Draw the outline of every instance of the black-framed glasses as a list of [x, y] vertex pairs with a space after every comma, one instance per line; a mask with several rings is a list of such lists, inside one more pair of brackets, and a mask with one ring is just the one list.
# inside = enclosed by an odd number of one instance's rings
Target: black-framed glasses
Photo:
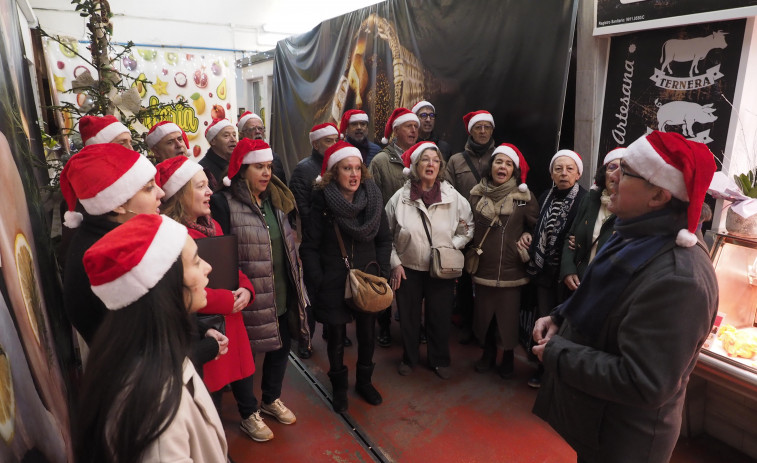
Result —
[[435, 119], [436, 115], [436, 113], [421, 113], [417, 115], [419, 118], [424, 120], [427, 119]]
[[637, 174], [629, 172], [626, 170], [627, 166], [623, 163], [621, 163], [619, 167], [619, 168], [621, 172], [621, 176], [627, 176], [633, 178], [637, 178], [645, 181], [647, 180], [643, 177]]

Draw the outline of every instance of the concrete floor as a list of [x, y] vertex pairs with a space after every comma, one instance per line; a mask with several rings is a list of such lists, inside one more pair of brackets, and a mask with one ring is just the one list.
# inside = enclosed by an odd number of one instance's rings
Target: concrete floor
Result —
[[[576, 454], [550, 427], [530, 412], [537, 392], [525, 384], [535, 368], [528, 363], [522, 350], [516, 353], [516, 378], [504, 381], [493, 372], [479, 375], [472, 367], [481, 354], [479, 347], [458, 344], [459, 331], [453, 327], [451, 343], [453, 376], [447, 381], [441, 380], [428, 369], [419, 367], [408, 377], [399, 376], [396, 369], [401, 356], [398, 323], [392, 322], [394, 344], [388, 348], [376, 347], [374, 384], [383, 395], [384, 404], [374, 407], [365, 402], [354, 392], [354, 369], [357, 346], [346, 348], [345, 363], [350, 369], [349, 411], [341, 416], [333, 412], [326, 396], [330, 396], [331, 387], [327, 376], [328, 364], [319, 324], [313, 341], [314, 355], [306, 361], [291, 357], [281, 399], [297, 416], [297, 423], [286, 426], [263, 414], [276, 438], [266, 443], [254, 443], [239, 430], [239, 416], [231, 393], [225, 393], [222, 415], [232, 459], [237, 463], [256, 462], [405, 462], [412, 463], [435, 462], [487, 463], [492, 462], [530, 462], [571, 463], [576, 461]], [[708, 437], [680, 440], [671, 461], [675, 463], [745, 463], [753, 460]], [[354, 342], [354, 331], [348, 326], [348, 333]], [[257, 356], [256, 361], [262, 362], [262, 356]]]

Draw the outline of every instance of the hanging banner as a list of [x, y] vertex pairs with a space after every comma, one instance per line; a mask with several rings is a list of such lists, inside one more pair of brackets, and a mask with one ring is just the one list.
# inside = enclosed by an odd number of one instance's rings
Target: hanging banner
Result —
[[595, 0], [595, 12], [596, 22], [593, 34], [598, 35], [615, 34], [643, 30], [748, 17], [757, 15], [757, 0], [730, 0], [724, 1], [702, 0], [670, 0], [666, 1], [654, 0]]
[[[468, 112], [483, 109], [492, 112], [495, 123], [494, 140], [498, 143], [509, 142], [519, 147], [532, 167], [532, 172], [547, 172], [549, 160], [557, 149], [565, 95], [577, 2], [560, 0], [529, 2], [519, 0], [451, 2], [419, 2], [404, 0], [389, 0], [324, 22], [310, 32], [278, 43], [275, 51], [271, 130], [271, 143], [289, 171], [313, 150], [307, 134], [314, 124], [339, 121], [347, 109], [362, 109], [369, 114], [369, 140], [376, 142], [381, 140], [387, 119], [396, 107], [410, 108], [421, 99], [429, 100], [436, 109], [435, 133], [451, 145], [453, 153], [462, 151], [468, 136], [462, 118]], [[547, 176], [534, 175], [534, 185], [546, 186]]]
[[654, 130], [679, 133], [688, 139], [705, 143], [721, 162], [725, 150], [746, 24], [746, 20], [736, 20], [641, 32], [611, 38], [600, 141], [600, 158], [613, 148], [626, 146], [639, 137]]
[[28, 64], [25, 58], [16, 0], [0, 0], [0, 155], [0, 239], [0, 461], [9, 463], [30, 461], [73, 462], [73, 455], [69, 409], [69, 377], [63, 374], [73, 368], [72, 332], [61, 307], [61, 292], [50, 244], [34, 166], [44, 162], [44, 157], [32, 84]]
[[[115, 65], [119, 71], [135, 79], [133, 85], [138, 91], [143, 107], [160, 103], [178, 102], [182, 97], [188, 105], [180, 109], [164, 108], [158, 117], [143, 120], [143, 125], [148, 129], [161, 120], [169, 120], [180, 126], [187, 134], [190, 141], [190, 151], [198, 161], [210, 147], [204, 137], [204, 131], [214, 118], [224, 118], [235, 119], [236, 105], [235, 56], [230, 52], [212, 52], [181, 49], [140, 47], [134, 46], [130, 55], [124, 57]], [[88, 57], [87, 44], [70, 41], [66, 44], [75, 50], [47, 38], [45, 45], [48, 68], [52, 70], [57, 99], [76, 104], [84, 111], [93, 104], [85, 93], [70, 93], [74, 80], [86, 71], [94, 74], [94, 69], [75, 53]]]

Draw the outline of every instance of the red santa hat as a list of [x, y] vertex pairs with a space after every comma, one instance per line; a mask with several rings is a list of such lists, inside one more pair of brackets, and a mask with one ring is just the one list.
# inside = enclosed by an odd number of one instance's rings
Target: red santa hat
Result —
[[179, 155], [168, 159], [160, 163], [156, 166], [158, 174], [156, 177], [158, 185], [162, 188], [165, 193], [163, 200], [165, 202], [183, 187], [186, 183], [190, 181], [195, 174], [203, 169], [198, 163], [182, 155]]
[[145, 138], [145, 141], [150, 149], [151, 149], [166, 136], [173, 133], [180, 132], [187, 149], [189, 149], [189, 141], [186, 134], [179, 126], [172, 122], [168, 121], [161, 121], [152, 127]]
[[312, 144], [315, 141], [330, 135], [339, 135], [339, 132], [335, 124], [331, 123], [324, 123], [313, 126], [309, 134], [309, 139]]
[[79, 119], [79, 131], [84, 145], [87, 146], [97, 144], [109, 143], [120, 134], [125, 133], [130, 133], [130, 130], [115, 117], [111, 115], [105, 116], [84, 116]]
[[439, 150], [435, 143], [428, 141], [424, 141], [415, 144], [403, 153], [401, 158], [404, 164], [403, 173], [406, 176], [410, 176], [411, 166], [416, 163], [422, 153], [428, 149], [435, 149], [438, 154]]
[[492, 157], [493, 157], [500, 153], [504, 154], [513, 161], [514, 165], [520, 169], [520, 183], [518, 187], [519, 191], [525, 192], [529, 189], [526, 183], [527, 174], [530, 169], [524, 157], [517, 147], [511, 144], [504, 143], [493, 150]]
[[233, 127], [232, 123], [226, 119], [214, 119], [205, 131], [205, 137], [209, 144], [216, 137], [221, 130], [227, 127]]
[[268, 162], [273, 160], [273, 153], [269, 145], [262, 140], [257, 139], [255, 140], [244, 138], [237, 144], [232, 153], [229, 164], [228, 171], [228, 175], [223, 180], [224, 185], [231, 186], [231, 180], [238, 172], [243, 164], [250, 164]]
[[89, 278], [93, 293], [99, 297], [108, 309], [117, 310], [127, 306], [141, 298], [159, 282], [180, 256], [188, 235], [186, 227], [164, 215], [139, 214], [125, 223], [115, 228], [90, 247], [84, 254], [82, 263]]
[[261, 121], [261, 123], [264, 123], [262, 118], [258, 115], [249, 111], [245, 111], [247, 112], [243, 113], [239, 120], [237, 124], [237, 128], [240, 133], [248, 120], [252, 119], [257, 119]]
[[411, 108], [411, 112], [415, 114], [417, 114], [420, 110], [421, 109], [425, 107], [431, 107], [433, 111], [435, 111], [435, 107], [429, 102], [425, 100], [422, 100], [418, 102]]
[[352, 156], [359, 158], [362, 163], [363, 159], [362, 154], [359, 149], [344, 141], [339, 141], [327, 149], [324, 155], [324, 158], [320, 175], [316, 179], [316, 183], [321, 183], [324, 174], [335, 165], [342, 160]]
[[582, 175], [583, 171], [583, 163], [582, 159], [580, 155], [574, 151], [566, 149], [562, 149], [555, 153], [551, 159], [549, 165], [549, 169], [550, 173], [551, 173], [555, 160], [560, 157], [566, 156], [574, 160], [577, 165], [579, 175]]
[[627, 148], [622, 147], [618, 147], [608, 152], [605, 157], [603, 161], [603, 165], [606, 165], [615, 160], [622, 159], [625, 154]]
[[395, 127], [399, 126], [409, 121], [413, 121], [420, 125], [418, 117], [411, 111], [405, 108], [396, 108], [392, 113], [385, 126], [384, 136], [381, 141], [383, 144], [387, 144]]
[[473, 126], [478, 122], [484, 121], [489, 122], [495, 127], [493, 116], [488, 111], [482, 110], [477, 110], [479, 111], [470, 112], [464, 116], [463, 115], [463, 120], [466, 127], [467, 133], [470, 134]]
[[363, 121], [367, 123], [369, 120], [367, 113], [361, 110], [356, 110], [352, 109], [345, 112], [342, 117], [339, 128], [339, 132], [343, 139], [350, 122], [356, 122]]
[[69, 159], [60, 175], [60, 187], [68, 209], [64, 216], [64, 225], [70, 228], [77, 228], [82, 220], [82, 215], [75, 211], [77, 199], [90, 215], [102, 215], [124, 204], [143, 188], [149, 181], [155, 178], [156, 169], [148, 159], [141, 154], [117, 144], [109, 143], [85, 146], [82, 150]]
[[697, 240], [695, 233], [706, 193], [717, 167], [712, 153], [704, 144], [688, 140], [678, 133], [655, 131], [638, 139], [628, 146], [623, 156], [623, 161], [636, 172], [650, 183], [670, 191], [672, 196], [688, 203], [687, 216], [687, 228], [679, 231], [675, 242], [682, 247], [690, 247], [696, 244]]

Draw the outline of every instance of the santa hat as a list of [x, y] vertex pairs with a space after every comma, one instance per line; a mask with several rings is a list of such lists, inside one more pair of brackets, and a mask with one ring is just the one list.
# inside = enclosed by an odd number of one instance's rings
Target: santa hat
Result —
[[257, 119], [261, 121], [261, 123], [264, 123], [262, 118], [258, 115], [249, 111], [245, 111], [247, 112], [243, 113], [239, 120], [237, 124], [237, 128], [240, 133], [248, 120], [253, 119]]
[[144, 187], [146, 183], [155, 178], [156, 169], [147, 158], [136, 152], [117, 144], [109, 143], [85, 146], [83, 149], [69, 159], [60, 175], [60, 187], [68, 209], [64, 216], [64, 225], [70, 228], [77, 228], [82, 220], [82, 215], [75, 211], [77, 199], [90, 215], [102, 215], [124, 204]]
[[166, 136], [173, 133], [180, 132], [187, 149], [189, 149], [189, 141], [185, 132], [177, 125], [169, 121], [161, 121], [152, 127], [145, 138], [145, 141], [150, 149], [151, 149]]
[[411, 111], [405, 108], [396, 108], [392, 113], [385, 126], [384, 136], [381, 141], [384, 145], [388, 143], [394, 129], [396, 127], [410, 121], [413, 121], [420, 125], [418, 117]]
[[530, 168], [522, 154], [516, 146], [507, 143], [503, 143], [494, 150], [492, 154], [492, 158], [500, 153], [504, 154], [513, 161], [515, 167], [520, 168], [520, 184], [518, 187], [519, 191], [526, 192], [528, 189], [526, 182], [527, 175]]
[[403, 173], [406, 177], [410, 175], [410, 168], [418, 159], [423, 152], [428, 149], [434, 149], [438, 152], [439, 151], [437, 146], [434, 142], [427, 141], [417, 143], [411, 147], [402, 154], [401, 158], [405, 167], [403, 169]]
[[222, 179], [225, 186], [231, 186], [231, 180], [238, 172], [243, 164], [250, 164], [268, 162], [273, 160], [273, 153], [269, 145], [265, 142], [261, 140], [252, 140], [245, 137], [237, 144], [232, 153], [229, 164], [227, 176]]
[[232, 123], [226, 119], [214, 119], [205, 131], [205, 137], [209, 144], [214, 139], [221, 130], [227, 127], [233, 127]]
[[582, 175], [583, 171], [583, 163], [582, 159], [580, 155], [574, 151], [566, 149], [562, 149], [555, 153], [551, 159], [549, 165], [549, 170], [551, 174], [554, 163], [556, 159], [562, 156], [566, 156], [574, 160], [577, 165], [579, 175]]
[[191, 160], [185, 156], [181, 155], [167, 159], [156, 166], [158, 174], [156, 177], [158, 186], [162, 188], [165, 193], [163, 200], [165, 202], [183, 187], [195, 174], [204, 169], [196, 162]]
[[141, 298], [160, 281], [180, 256], [188, 235], [186, 227], [164, 215], [139, 214], [125, 223], [115, 228], [90, 247], [84, 254], [82, 263], [89, 279], [93, 293], [98, 296], [109, 310], [117, 310], [127, 306]]
[[623, 156], [623, 161], [636, 172], [650, 183], [670, 191], [672, 196], [688, 203], [687, 216], [687, 229], [680, 230], [675, 243], [682, 247], [690, 247], [696, 244], [697, 239], [695, 234], [705, 196], [716, 169], [714, 156], [705, 144], [688, 140], [678, 133], [653, 131], [630, 144]]
[[85, 146], [97, 144], [109, 143], [120, 134], [125, 133], [130, 133], [130, 130], [115, 117], [111, 115], [105, 116], [84, 116], [79, 119], [79, 131], [83, 142]]
[[339, 135], [338, 129], [335, 124], [331, 123], [324, 123], [313, 126], [309, 134], [309, 139], [312, 144], [315, 141], [330, 135]]
[[433, 111], [435, 111], [435, 107], [429, 102], [425, 100], [422, 100], [418, 102], [411, 108], [411, 112], [415, 114], [417, 114], [420, 110], [421, 109], [425, 107], [431, 107]]
[[478, 122], [485, 121], [491, 123], [493, 128], [495, 126], [494, 122], [493, 117], [488, 111], [482, 110], [471, 112], [463, 116], [463, 120], [466, 127], [467, 133], [470, 134], [473, 126]]
[[622, 147], [618, 147], [608, 152], [605, 157], [603, 161], [603, 165], [606, 165], [615, 160], [622, 159], [625, 154], [627, 148]]
[[339, 130], [340, 135], [341, 133], [341, 138], [344, 138], [344, 135], [348, 127], [351, 122], [356, 122], [363, 121], [367, 123], [369, 120], [367, 113], [361, 110], [347, 110], [343, 115], [340, 123]]
[[359, 149], [344, 141], [339, 141], [327, 149], [324, 155], [324, 158], [320, 175], [316, 179], [316, 183], [321, 183], [324, 174], [335, 165], [342, 160], [352, 156], [357, 157], [363, 162], [362, 154]]

